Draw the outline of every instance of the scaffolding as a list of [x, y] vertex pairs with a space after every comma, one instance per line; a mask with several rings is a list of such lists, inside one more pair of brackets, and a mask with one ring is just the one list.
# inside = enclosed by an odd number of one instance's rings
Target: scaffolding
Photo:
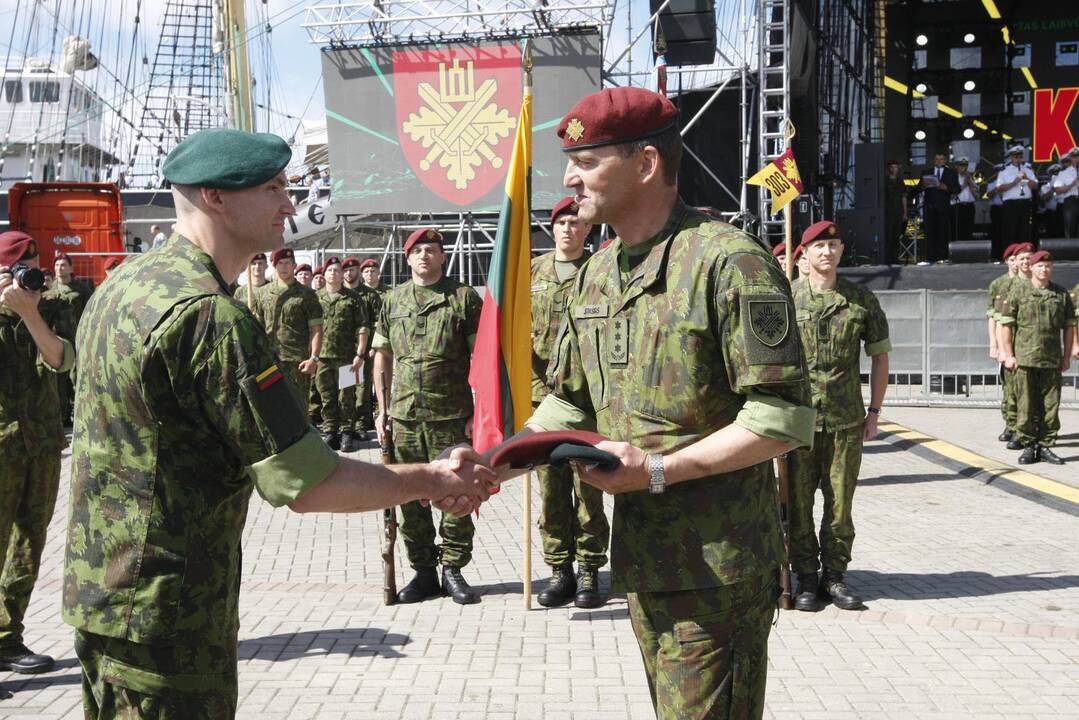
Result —
[[222, 103], [221, 62], [214, 52], [215, 0], [167, 0], [134, 151], [131, 156], [129, 173], [130, 187], [161, 187], [160, 166], [168, 152], [186, 136], [202, 129], [229, 125]]

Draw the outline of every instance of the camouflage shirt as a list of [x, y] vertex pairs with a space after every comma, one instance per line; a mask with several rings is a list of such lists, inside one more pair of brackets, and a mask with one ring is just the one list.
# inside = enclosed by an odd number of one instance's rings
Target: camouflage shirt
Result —
[[208, 254], [176, 234], [159, 249], [123, 263], [92, 297], [84, 316], [77, 343], [85, 355], [78, 374], [72, 455], [72, 472], [62, 613], [64, 621], [84, 631], [151, 645], [196, 645], [235, 650], [241, 570], [240, 542], [253, 487], [274, 506], [286, 504], [330, 475], [338, 459], [308, 424], [305, 404], [283, 376], [268, 339], [246, 307], [227, 295], [227, 286]]
[[1007, 313], [1000, 317], [1001, 324], [1014, 327], [1013, 350], [1019, 366], [1041, 368], [1059, 368], [1063, 359], [1062, 332], [1066, 327], [1076, 325], [1076, 313], [1071, 294], [1061, 286], [1051, 283], [1044, 289], [1034, 287], [1032, 283], [1013, 283], [1007, 299]]
[[988, 302], [986, 316], [990, 318], [996, 319], [998, 310], [998, 304], [1005, 294], [1005, 289], [1013, 278], [1010, 274], [1005, 274], [994, 279], [990, 284], [988, 290]]
[[[547, 394], [546, 377], [550, 356], [563, 319], [577, 272], [564, 280], [559, 280], [555, 263], [555, 252], [550, 252], [535, 258], [531, 262], [532, 402], [538, 404]], [[579, 270], [590, 256], [587, 252], [572, 264]]]
[[[64, 359], [60, 369], [54, 369], [41, 358], [36, 344], [19, 315], [0, 304], [0, 457], [14, 454], [35, 456], [59, 454], [65, 443], [56, 378], [56, 373], [70, 370], [75, 362], [71, 331], [75, 325], [68, 305], [55, 297], [43, 297], [37, 308], [43, 319], [64, 342]], [[11, 491], [5, 487], [2, 492]]]
[[[65, 285], [57, 279], [51, 288], [43, 294], [43, 298], [52, 298], [60, 300], [71, 309], [71, 318], [76, 328], [87, 302], [93, 291], [90, 286], [76, 279]], [[73, 332], [69, 337], [74, 338]]]
[[[232, 296], [244, 303], [247, 303], [247, 288], [246, 284], [236, 284], [232, 290]], [[254, 300], [260, 290], [272, 283], [268, 280], [264, 280], [264, 282], [253, 286], [252, 289], [252, 299]]]
[[858, 352], [863, 344], [868, 356], [889, 352], [891, 348], [887, 320], [874, 293], [839, 276], [834, 290], [818, 291], [813, 289], [808, 281], [796, 285], [793, 290], [799, 331], [808, 366], [814, 406], [817, 410], [817, 430], [836, 431], [862, 424], [866, 415], [862, 397]]
[[399, 420], [428, 421], [467, 418], [473, 414], [472, 394], [468, 381], [471, 354], [470, 339], [477, 334], [482, 303], [477, 293], [470, 287], [445, 276], [432, 286], [420, 287], [410, 281], [395, 288], [384, 296], [373, 347], [389, 351], [394, 358], [390, 416]]
[[[734, 422], [760, 435], [785, 439], [799, 445], [812, 444], [813, 419], [804, 361], [796, 333], [789, 286], [771, 255], [745, 233], [677, 204], [661, 233], [629, 250], [618, 240], [596, 253], [578, 273], [547, 379], [552, 391], [529, 421], [547, 429], [593, 429], [615, 440], [628, 442], [650, 453], [669, 453], [694, 443]], [[614, 588], [636, 592], [709, 588], [758, 577], [777, 568], [782, 552], [775, 485], [767, 462], [732, 472], [675, 484], [655, 496], [646, 490], [616, 495], [612, 540]]]
[[316, 292], [322, 308], [323, 324], [322, 357], [340, 360], [353, 358], [356, 354], [360, 334], [370, 334], [371, 323], [368, 314], [368, 304], [359, 292], [342, 287], [340, 292], [334, 293], [327, 288]]
[[253, 311], [272, 340], [277, 353], [282, 360], [290, 362], [301, 362], [311, 357], [310, 339], [311, 329], [322, 325], [322, 307], [315, 291], [294, 280], [287, 286], [282, 283], [274, 282], [261, 287], [255, 295]]
[[1030, 279], [1018, 274], [1016, 276], [1006, 279], [999, 288], [994, 307], [995, 313], [994, 317], [999, 323], [1004, 315], [1010, 315], [1009, 300], [1009, 296], [1015, 288], [1030, 285]]

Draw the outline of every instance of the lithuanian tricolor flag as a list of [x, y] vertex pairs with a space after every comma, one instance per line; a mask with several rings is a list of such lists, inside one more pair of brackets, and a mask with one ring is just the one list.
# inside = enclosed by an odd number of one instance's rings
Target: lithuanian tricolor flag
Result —
[[530, 196], [532, 97], [530, 84], [525, 87], [505, 188], [506, 196], [503, 202], [483, 303], [479, 329], [471, 363], [469, 381], [475, 393], [475, 404], [472, 444], [481, 454], [521, 429], [531, 413], [531, 403]]

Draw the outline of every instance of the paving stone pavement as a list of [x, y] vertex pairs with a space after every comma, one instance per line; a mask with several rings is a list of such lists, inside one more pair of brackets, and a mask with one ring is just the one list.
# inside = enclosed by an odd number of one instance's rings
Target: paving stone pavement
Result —
[[[614, 596], [602, 610], [524, 608], [521, 596], [521, 483], [515, 481], [483, 508], [478, 524], [475, 559], [465, 575], [484, 592], [482, 604], [462, 607], [445, 598], [410, 606], [382, 606], [378, 514], [299, 516], [253, 499], [245, 540], [239, 677], [241, 718], [568, 720], [634, 720], [654, 717], [624, 598]], [[961, 476], [885, 441], [868, 444], [854, 510], [858, 531], [849, 581], [867, 597], [866, 611], [782, 612], [771, 635], [767, 718], [1079, 718], [1079, 518]], [[70, 630], [59, 621], [60, 581], [67, 502], [67, 461], [42, 573], [26, 624], [29, 645], [59, 658], [57, 671], [33, 678], [0, 672], [1, 718], [80, 718], [80, 678]], [[545, 575], [536, 534], [531, 554], [537, 592]], [[410, 575], [398, 562], [400, 584]], [[357, 456], [374, 461], [371, 447]]]

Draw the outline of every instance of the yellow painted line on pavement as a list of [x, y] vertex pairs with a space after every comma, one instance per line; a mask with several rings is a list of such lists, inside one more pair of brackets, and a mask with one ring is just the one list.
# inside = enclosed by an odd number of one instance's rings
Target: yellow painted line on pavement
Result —
[[1048, 479], [977, 454], [945, 441], [924, 434], [893, 422], [880, 422], [878, 428], [896, 437], [909, 441], [943, 456], [1025, 487], [1074, 503], [1079, 504], [1079, 490], [1063, 483]]

